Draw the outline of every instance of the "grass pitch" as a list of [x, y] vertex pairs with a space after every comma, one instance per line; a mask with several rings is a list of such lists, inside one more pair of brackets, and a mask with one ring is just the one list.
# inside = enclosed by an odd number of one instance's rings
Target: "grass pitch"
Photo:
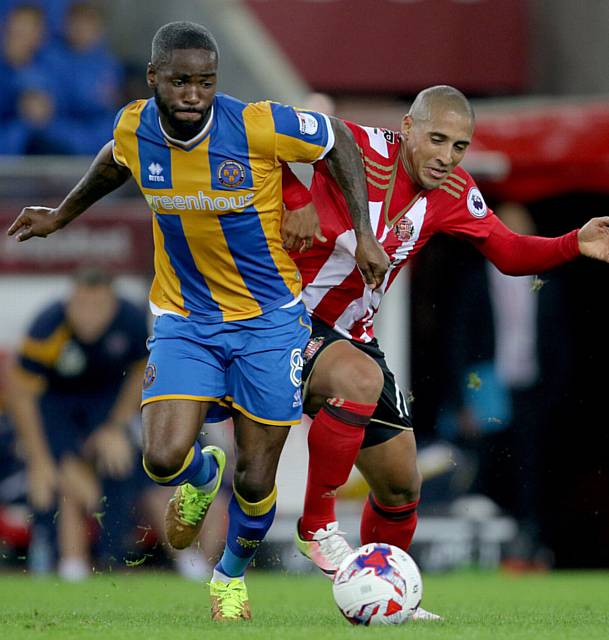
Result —
[[226, 640], [333, 640], [345, 638], [444, 638], [452, 640], [523, 639], [546, 640], [606, 640], [609, 636], [609, 573], [557, 573], [535, 576], [509, 577], [501, 574], [469, 572], [425, 577], [425, 607], [446, 616], [446, 621], [437, 623], [412, 623], [396, 627], [351, 627], [341, 616], [333, 603], [329, 581], [318, 575], [284, 575], [277, 573], [249, 572], [248, 585], [254, 618], [251, 623], [212, 624], [209, 619], [207, 589], [168, 573], [154, 573], [138, 567], [129, 573], [101, 575], [81, 584], [64, 584], [55, 579], [33, 579], [24, 575], [0, 574], [0, 638], [7, 640], [37, 639], [52, 640], [90, 639], [119, 640], [138, 638], [145, 640], [200, 640], [211, 638]]

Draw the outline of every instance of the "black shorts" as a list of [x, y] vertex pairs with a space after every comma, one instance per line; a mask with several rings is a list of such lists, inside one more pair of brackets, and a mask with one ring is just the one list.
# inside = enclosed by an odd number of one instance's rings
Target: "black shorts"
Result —
[[412, 431], [412, 422], [406, 400], [386, 362], [384, 354], [379, 347], [376, 339], [369, 343], [361, 343], [346, 338], [324, 323], [312, 317], [312, 333], [304, 353], [304, 361], [303, 376], [305, 401], [308, 387], [307, 381], [313, 370], [319, 354], [332, 343], [343, 340], [349, 342], [375, 360], [383, 372], [384, 383], [381, 395], [374, 413], [366, 429], [362, 448], [373, 446], [384, 442], [398, 435], [403, 431]]

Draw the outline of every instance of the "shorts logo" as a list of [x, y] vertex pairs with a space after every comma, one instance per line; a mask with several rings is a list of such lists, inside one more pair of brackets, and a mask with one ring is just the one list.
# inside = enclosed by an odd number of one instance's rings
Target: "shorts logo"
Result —
[[317, 336], [310, 339], [305, 349], [304, 354], [304, 362], [307, 363], [312, 359], [322, 346], [326, 338], [322, 336]]
[[414, 229], [414, 224], [408, 217], [404, 216], [394, 225], [394, 232], [398, 239], [402, 242], [408, 241], [411, 237]]
[[318, 123], [315, 117], [309, 113], [297, 111], [296, 114], [298, 118], [299, 122], [299, 130], [302, 135], [315, 135], [318, 130]]
[[290, 364], [291, 368], [290, 373], [290, 379], [293, 385], [298, 388], [301, 387], [302, 379], [303, 360], [301, 350], [302, 349], [298, 348], [292, 350], [290, 357]]
[[293, 408], [297, 408], [302, 406], [302, 393], [300, 388], [297, 388], [293, 396], [293, 401], [292, 406]]
[[467, 203], [468, 209], [473, 216], [477, 218], [484, 218], [487, 212], [487, 206], [478, 188], [472, 187], [469, 191], [467, 197]]
[[154, 364], [148, 364], [146, 368], [144, 373], [143, 386], [144, 389], [148, 389], [154, 382], [156, 378], [157, 373], [156, 368]]
[[225, 160], [220, 165], [218, 169], [218, 179], [221, 184], [228, 187], [238, 187], [245, 181], [245, 168], [239, 163], [233, 160]]

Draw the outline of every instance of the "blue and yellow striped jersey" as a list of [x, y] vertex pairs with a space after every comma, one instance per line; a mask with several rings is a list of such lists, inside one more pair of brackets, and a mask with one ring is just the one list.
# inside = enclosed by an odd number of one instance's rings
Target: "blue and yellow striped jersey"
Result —
[[154, 99], [133, 101], [117, 114], [114, 132], [114, 156], [116, 161], [130, 169], [153, 213], [154, 259], [155, 275], [150, 294], [151, 309], [157, 314], [170, 313], [217, 322], [251, 318], [289, 303], [300, 295], [301, 285], [298, 270], [282, 246], [280, 231], [282, 213], [281, 162], [312, 162], [323, 157], [334, 144], [333, 132], [327, 116], [270, 102], [244, 103], [223, 94], [216, 94], [211, 116], [205, 128], [192, 140], [184, 142], [170, 138], [162, 129]]

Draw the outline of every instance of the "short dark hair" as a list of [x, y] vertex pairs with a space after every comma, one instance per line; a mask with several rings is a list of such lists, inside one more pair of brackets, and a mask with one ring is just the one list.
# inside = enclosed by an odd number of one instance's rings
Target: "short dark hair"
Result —
[[182, 21], [169, 23], [161, 27], [153, 37], [152, 44], [151, 62], [156, 68], [170, 62], [172, 52], [177, 49], [203, 49], [215, 53], [217, 59], [219, 55], [218, 45], [212, 33], [204, 26], [191, 22]]

